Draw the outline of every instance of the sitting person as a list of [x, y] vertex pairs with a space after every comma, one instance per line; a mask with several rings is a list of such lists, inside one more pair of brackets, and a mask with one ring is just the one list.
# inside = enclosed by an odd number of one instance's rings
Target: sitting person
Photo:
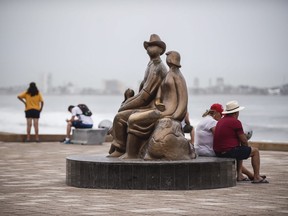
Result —
[[[213, 148], [213, 141], [215, 130], [216, 125], [218, 121], [219, 120], [220, 120], [222, 116], [223, 108], [221, 104], [217, 103], [211, 105], [210, 109], [205, 112], [202, 116], [203, 117], [202, 121], [199, 122], [196, 128], [196, 144], [195, 148], [197, 155], [202, 156], [216, 156], [214, 151]], [[242, 167], [242, 173], [248, 176], [248, 178], [247, 178], [242, 175], [241, 174], [237, 180], [238, 181], [246, 181], [253, 180], [254, 176], [254, 174], [252, 173], [247, 169], [243, 166]]]
[[196, 128], [195, 140], [195, 148], [197, 155], [202, 156], [216, 156], [213, 149], [213, 138], [216, 125], [218, 120], [221, 119], [223, 110], [222, 105], [218, 103], [216, 103], [211, 105], [210, 109], [205, 112], [202, 116], [203, 118], [198, 124]]
[[66, 137], [63, 143], [66, 144], [71, 144], [71, 135], [70, 135], [72, 126], [73, 127], [78, 128], [92, 128], [93, 126], [93, 121], [91, 117], [92, 116], [85, 116], [80, 108], [77, 106], [70, 105], [68, 108], [68, 111], [71, 112], [72, 115], [70, 119], [66, 119], [67, 124], [66, 133]]
[[185, 117], [181, 123], [182, 128], [184, 133], [189, 133], [190, 137], [190, 143], [194, 145], [194, 141], [195, 133], [194, 128], [191, 124], [190, 122], [188, 110], [185, 116]]
[[215, 129], [214, 140], [213, 148], [217, 157], [231, 158], [235, 158], [237, 161], [237, 180], [241, 180], [243, 178], [242, 169], [243, 160], [251, 157], [251, 163], [253, 168], [254, 174], [252, 183], [269, 183], [265, 178], [267, 176], [260, 176], [260, 154], [258, 149], [253, 147], [248, 147], [248, 140], [243, 130], [242, 123], [238, 119], [239, 115], [239, 111], [244, 109], [244, 107], [240, 107], [237, 101], [231, 101], [226, 104], [226, 109], [221, 113], [226, 115], [219, 120], [217, 124]]

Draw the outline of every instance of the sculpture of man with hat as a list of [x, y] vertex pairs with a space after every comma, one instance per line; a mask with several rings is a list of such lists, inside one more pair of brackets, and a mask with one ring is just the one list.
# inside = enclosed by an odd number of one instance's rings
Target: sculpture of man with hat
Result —
[[166, 49], [166, 45], [160, 38], [157, 34], [152, 34], [149, 41], [145, 41], [143, 45], [146, 50], [150, 58], [147, 68], [145, 72], [144, 78], [140, 85], [139, 89], [139, 93], [128, 99], [122, 104], [120, 108], [113, 121], [113, 129], [111, 133], [113, 137], [113, 139], [109, 153], [111, 157], [118, 157], [122, 155], [126, 152], [127, 132], [127, 123], [129, 118], [131, 114], [136, 112], [150, 109], [154, 107], [156, 95], [159, 87], [162, 82], [166, 76], [167, 72], [167, 68], [165, 66], [162, 62], [160, 56], [164, 53]]

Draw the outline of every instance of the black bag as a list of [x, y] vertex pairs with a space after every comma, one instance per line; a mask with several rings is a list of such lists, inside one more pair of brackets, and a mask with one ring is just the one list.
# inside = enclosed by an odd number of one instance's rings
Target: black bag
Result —
[[193, 126], [186, 124], [183, 128], [183, 132], [186, 133], [190, 133], [192, 131], [193, 127]]
[[88, 116], [92, 116], [92, 112], [91, 111], [88, 107], [87, 105], [83, 104], [78, 104], [78, 106], [81, 110], [83, 114], [83, 115]]

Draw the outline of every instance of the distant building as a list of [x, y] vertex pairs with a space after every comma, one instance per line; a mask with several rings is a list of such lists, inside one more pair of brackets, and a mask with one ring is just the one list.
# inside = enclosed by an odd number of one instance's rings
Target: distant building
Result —
[[216, 79], [216, 85], [218, 86], [222, 86], [223, 88], [224, 84], [224, 78], [220, 78], [220, 77]]
[[286, 84], [282, 86], [281, 89], [281, 94], [284, 95], [288, 95], [288, 84]]
[[122, 94], [124, 92], [124, 88], [121, 82], [117, 80], [105, 80], [104, 87], [104, 93], [107, 94]]
[[281, 89], [279, 87], [275, 87], [273, 88], [269, 88], [268, 90], [268, 94], [271, 95], [280, 95], [281, 93]]
[[199, 79], [197, 76], [195, 79], [194, 77], [193, 86], [194, 88], [198, 89], [199, 87]]
[[209, 88], [212, 87], [212, 79], [210, 77], [208, 81], [208, 86]]
[[217, 93], [227, 93], [227, 86], [225, 86], [224, 82], [224, 78], [218, 77], [216, 80], [216, 86], [215, 86]]
[[52, 74], [50, 73], [45, 73], [44, 75], [43, 73], [43, 78], [42, 82], [43, 88], [43, 93], [51, 93], [52, 89], [53, 89], [52, 78]]

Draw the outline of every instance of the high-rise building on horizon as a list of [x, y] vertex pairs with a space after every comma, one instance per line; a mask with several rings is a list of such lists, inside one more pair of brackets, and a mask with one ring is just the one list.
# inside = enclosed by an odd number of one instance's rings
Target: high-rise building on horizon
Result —
[[199, 88], [199, 78], [197, 77], [195, 77], [193, 83], [193, 88]]
[[224, 86], [224, 78], [220, 77], [219, 76], [216, 80], [216, 85], [219, 86]]
[[50, 73], [44, 73], [43, 76], [42, 84], [43, 86], [43, 93], [47, 93], [51, 92], [53, 87], [52, 82], [52, 74]]

